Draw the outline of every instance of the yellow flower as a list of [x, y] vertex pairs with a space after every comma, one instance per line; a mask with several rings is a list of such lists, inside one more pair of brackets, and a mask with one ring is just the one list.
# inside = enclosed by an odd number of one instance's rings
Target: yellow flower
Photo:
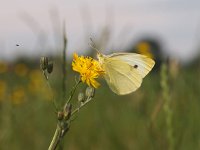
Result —
[[19, 76], [23, 77], [27, 75], [28, 71], [28, 67], [24, 64], [22, 63], [20, 63], [16, 65], [15, 68], [15, 73]]
[[152, 54], [150, 49], [151, 49], [149, 44], [145, 42], [142, 42], [138, 44], [137, 47], [137, 48], [139, 52], [140, 53], [147, 56], [148, 57], [153, 59], [154, 58], [153, 54]]
[[1, 80], [0, 81], [0, 101], [3, 101], [5, 98], [7, 89], [7, 85], [5, 81]]
[[104, 73], [104, 72], [101, 67], [98, 61], [93, 59], [94, 58], [81, 56], [80, 57], [75, 53], [74, 53], [72, 65], [72, 69], [75, 71], [80, 73], [81, 81], [89, 85], [90, 86], [94, 86], [92, 87], [97, 88], [101, 85], [95, 80], [100, 76]]
[[24, 102], [25, 100], [26, 94], [25, 93], [25, 89], [22, 87], [18, 87], [15, 89], [14, 90], [11, 94], [10, 97], [11, 95], [11, 100], [13, 104], [18, 105]]
[[7, 72], [8, 68], [7, 64], [5, 62], [1, 61], [0, 62], [0, 74], [3, 73]]

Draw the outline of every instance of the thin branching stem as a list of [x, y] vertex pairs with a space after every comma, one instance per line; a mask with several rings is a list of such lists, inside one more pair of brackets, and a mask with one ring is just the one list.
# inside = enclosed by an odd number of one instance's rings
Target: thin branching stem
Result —
[[53, 89], [49, 81], [49, 79], [45, 71], [43, 71], [43, 74], [46, 80], [46, 82], [50, 92], [52, 94], [51, 98], [52, 96], [52, 101], [54, 106], [56, 110], [56, 112], [58, 108], [56, 102], [54, 94]]
[[82, 108], [92, 100], [92, 97], [89, 97], [88, 99], [77, 108], [72, 112], [72, 116], [78, 112], [80, 112], [78, 111]]
[[76, 83], [72, 89], [70, 93], [70, 95], [68, 99], [66, 104], [69, 104], [76, 90], [76, 89], [81, 82], [80, 78]]

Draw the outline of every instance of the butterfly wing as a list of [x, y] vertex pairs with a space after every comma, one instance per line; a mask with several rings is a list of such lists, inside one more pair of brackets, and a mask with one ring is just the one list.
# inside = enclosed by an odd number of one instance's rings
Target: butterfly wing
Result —
[[111, 90], [115, 93], [119, 95], [123, 95], [128, 94], [134, 91], [140, 87], [142, 82], [142, 77], [136, 69], [130, 65], [118, 59], [112, 58], [105, 58], [103, 63], [102, 66], [105, 71], [105, 73], [104, 77], [108, 84]]
[[148, 57], [144, 55], [133, 53], [114, 53], [110, 55], [107, 55], [108, 58], [113, 58], [118, 59], [125, 62], [135, 68], [136, 68], [137, 72], [139, 72], [139, 73], [142, 77], [143, 78], [150, 72], [155, 64], [155, 61]]

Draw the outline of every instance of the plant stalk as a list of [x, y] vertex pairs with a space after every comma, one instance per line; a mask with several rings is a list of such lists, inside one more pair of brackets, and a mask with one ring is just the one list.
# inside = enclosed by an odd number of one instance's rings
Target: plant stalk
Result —
[[61, 139], [61, 136], [62, 130], [59, 126], [58, 124], [52, 140], [48, 149], [49, 150], [56, 150], [57, 147]]
[[63, 67], [62, 65], [63, 75], [62, 88], [63, 100], [66, 96], [66, 82], [65, 84], [66, 80], [66, 55], [67, 43], [67, 39], [65, 31], [65, 24], [64, 22], [63, 31], [63, 55], [62, 53], [63, 60]]

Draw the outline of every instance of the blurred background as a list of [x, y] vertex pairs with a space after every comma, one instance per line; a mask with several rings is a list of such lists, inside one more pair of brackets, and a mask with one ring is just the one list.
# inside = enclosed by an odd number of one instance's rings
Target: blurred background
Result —
[[[140, 89], [130, 95], [122, 96], [117, 96], [109, 89], [104, 80], [100, 80], [101, 86], [96, 92], [94, 100], [78, 114], [78, 118], [73, 122], [69, 132], [64, 139], [64, 148], [73, 150], [96, 149], [119, 149], [136, 150], [140, 149], [161, 150], [186, 150], [191, 149], [196, 150], [200, 149], [200, 102], [199, 98], [200, 80], [200, 1], [196, 0], [189, 1], [185, 0], [104, 0], [100, 1], [84, 0], [71, 1], [67, 0], [52, 1], [54, 0], [33, 1], [21, 0], [0, 0], [0, 120], [0, 149], [5, 150], [11, 149], [15, 150], [28, 149], [32, 150], [39, 149], [47, 149], [56, 128], [56, 116], [55, 109], [52, 103], [52, 94], [40, 69], [40, 56], [48, 56], [54, 63], [54, 68], [49, 80], [58, 105], [62, 104], [66, 99], [77, 74], [71, 70], [72, 53], [76, 53], [95, 57], [95, 51], [88, 45], [91, 37], [100, 51], [105, 54], [116, 52], [134, 52], [143, 54], [153, 58], [156, 62], [154, 69], [145, 79]], [[63, 61], [63, 50], [65, 49], [64, 36], [67, 37], [66, 57], [67, 63], [66, 67], [67, 77], [65, 97], [62, 91], [63, 79], [62, 65]], [[83, 85], [76, 93], [74, 102], [78, 93], [85, 90]]]

